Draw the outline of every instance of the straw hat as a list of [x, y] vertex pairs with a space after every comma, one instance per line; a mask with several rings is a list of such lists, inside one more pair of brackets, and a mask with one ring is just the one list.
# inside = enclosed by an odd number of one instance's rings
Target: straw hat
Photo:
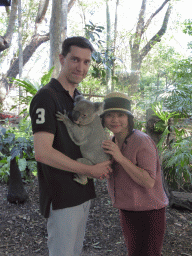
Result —
[[101, 117], [105, 115], [104, 114], [110, 111], [120, 111], [124, 112], [133, 117], [134, 117], [132, 113], [131, 112], [131, 106], [130, 101], [127, 95], [124, 94], [119, 92], [113, 92], [106, 95], [106, 96], [104, 100], [104, 110], [102, 114], [101, 113]]

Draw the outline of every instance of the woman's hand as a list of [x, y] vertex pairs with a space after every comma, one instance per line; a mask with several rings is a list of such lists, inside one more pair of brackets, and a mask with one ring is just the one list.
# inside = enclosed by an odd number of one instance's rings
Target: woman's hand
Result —
[[110, 140], [106, 140], [102, 142], [102, 146], [104, 150], [105, 153], [112, 155], [115, 160], [120, 163], [124, 157], [121, 152], [119, 146], [112, 141]]

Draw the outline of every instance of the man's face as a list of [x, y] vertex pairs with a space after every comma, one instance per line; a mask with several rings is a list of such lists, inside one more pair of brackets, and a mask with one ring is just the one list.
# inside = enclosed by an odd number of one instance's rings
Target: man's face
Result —
[[77, 47], [78, 46], [71, 46], [71, 49], [65, 58], [63, 55], [60, 55], [60, 61], [62, 66], [62, 70], [61, 70], [63, 78], [67, 82], [71, 84], [78, 84], [86, 77], [91, 61], [91, 53], [90, 49]]

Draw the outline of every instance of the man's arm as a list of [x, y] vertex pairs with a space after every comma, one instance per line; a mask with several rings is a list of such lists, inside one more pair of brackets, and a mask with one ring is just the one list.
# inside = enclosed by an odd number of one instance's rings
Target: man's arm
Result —
[[113, 171], [110, 167], [110, 161], [106, 161], [102, 163], [95, 165], [92, 166], [83, 164], [71, 159], [59, 151], [55, 149], [52, 147], [54, 138], [54, 134], [53, 134], [46, 132], [38, 132], [34, 134], [34, 143], [35, 157], [36, 161], [40, 162], [53, 167], [59, 169], [84, 175], [99, 179], [103, 179], [104, 177], [109, 178], [109, 173]]

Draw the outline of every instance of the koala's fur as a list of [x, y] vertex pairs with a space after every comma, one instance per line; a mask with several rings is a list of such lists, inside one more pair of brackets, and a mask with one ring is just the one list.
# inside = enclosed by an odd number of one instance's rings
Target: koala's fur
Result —
[[[69, 119], [66, 113], [62, 114], [59, 111], [56, 115], [58, 120], [64, 122], [68, 131], [70, 137], [75, 144], [80, 146], [80, 150], [83, 157], [76, 160], [82, 163], [89, 165], [94, 165], [105, 161], [110, 159], [110, 155], [104, 153], [102, 146], [102, 141], [108, 139], [107, 135], [102, 126], [100, 118], [98, 115], [102, 112], [103, 108], [103, 103], [99, 102], [94, 103], [87, 100], [81, 95], [75, 96], [75, 104], [74, 108], [72, 112], [72, 116], [73, 122]], [[83, 184], [87, 184], [87, 177], [83, 175], [76, 175], [74, 180], [79, 183]]]

